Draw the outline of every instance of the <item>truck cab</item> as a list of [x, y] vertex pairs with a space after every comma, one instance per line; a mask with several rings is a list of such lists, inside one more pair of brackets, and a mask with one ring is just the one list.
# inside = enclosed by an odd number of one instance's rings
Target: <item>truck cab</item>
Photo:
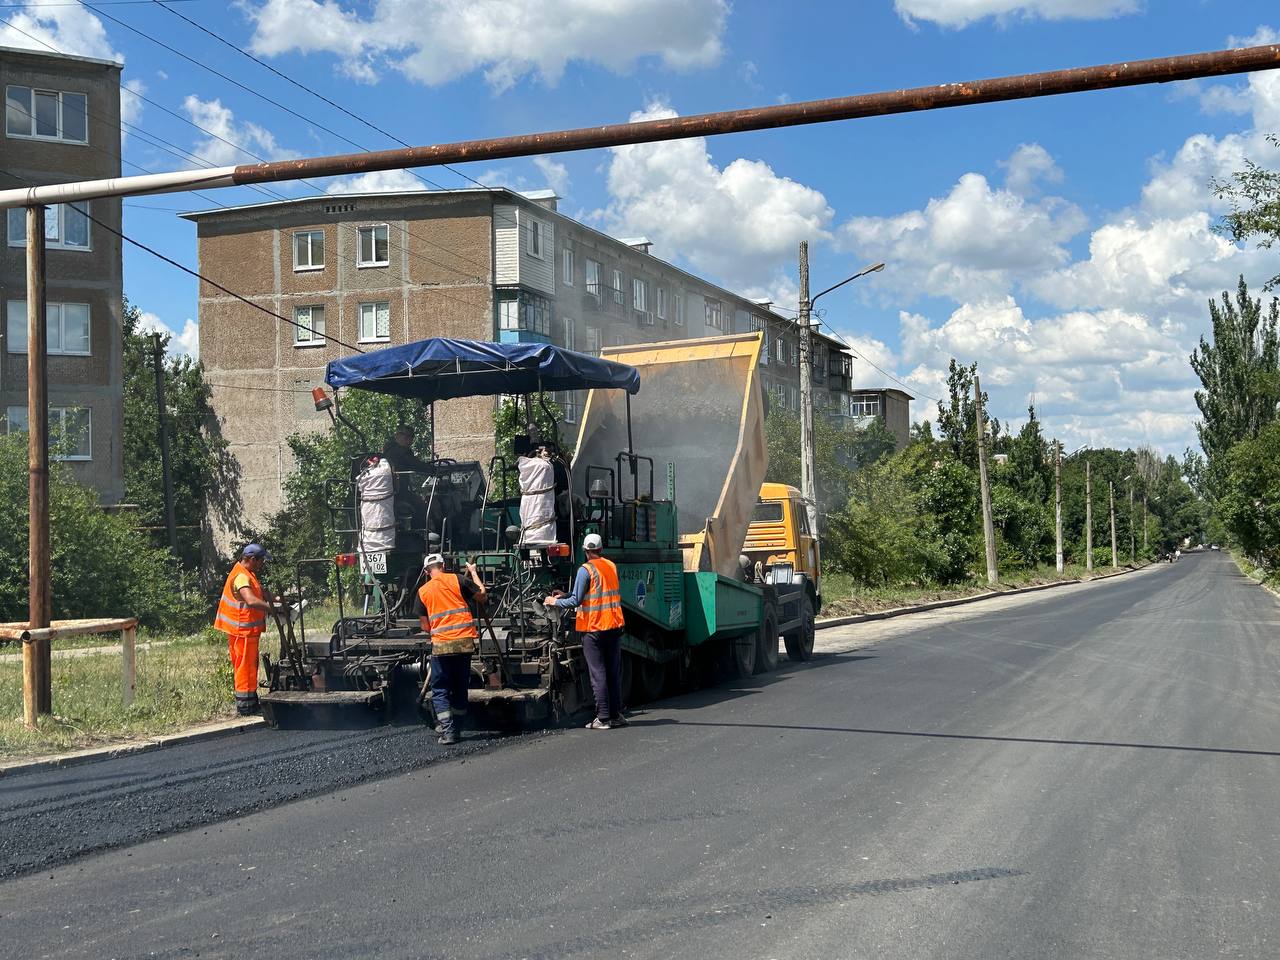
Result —
[[821, 609], [820, 548], [816, 532], [810, 529], [807, 512], [800, 490], [788, 485], [768, 482], [762, 484], [742, 552], [754, 566], [759, 565], [764, 572], [776, 564], [789, 563], [797, 574], [802, 575], [808, 583], [815, 612]]

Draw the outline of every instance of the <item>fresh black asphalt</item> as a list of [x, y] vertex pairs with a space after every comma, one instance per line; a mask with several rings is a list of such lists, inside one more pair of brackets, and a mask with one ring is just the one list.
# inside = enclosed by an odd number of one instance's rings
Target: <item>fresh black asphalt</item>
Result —
[[[6, 864], [64, 861], [0, 883], [0, 957], [683, 957], [712, 958], [1273, 957], [1280, 954], [1280, 922], [1274, 902], [1280, 841], [1280, 604], [1214, 552], [1145, 573], [1040, 597], [1016, 608], [922, 621], [919, 629], [753, 681], [671, 699], [644, 711], [628, 731], [567, 731], [442, 755], [423, 731], [397, 729], [361, 734], [259, 734], [0, 781], [0, 844]], [[107, 837], [121, 847], [67, 861]]]

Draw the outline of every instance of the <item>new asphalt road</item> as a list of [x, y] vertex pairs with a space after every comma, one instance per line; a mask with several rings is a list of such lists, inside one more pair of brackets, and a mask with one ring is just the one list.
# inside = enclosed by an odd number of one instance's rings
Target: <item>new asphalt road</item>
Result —
[[[1111, 581], [821, 634], [825, 655], [772, 676], [666, 701], [639, 713], [628, 731], [563, 731], [440, 754], [421, 730], [342, 735], [258, 733], [218, 743], [0, 780], [0, 844], [13, 877], [0, 884], [0, 957], [446, 957], [949, 958], [1268, 958], [1280, 955], [1277, 866], [1280, 854], [1280, 604], [1216, 553], [1203, 553]], [[149, 821], [180, 832], [140, 841]]]

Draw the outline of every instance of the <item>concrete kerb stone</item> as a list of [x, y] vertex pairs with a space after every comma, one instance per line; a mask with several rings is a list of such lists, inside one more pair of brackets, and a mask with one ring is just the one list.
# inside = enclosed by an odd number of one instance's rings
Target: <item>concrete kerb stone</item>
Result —
[[138, 754], [184, 744], [220, 738], [245, 733], [266, 725], [261, 716], [222, 721], [144, 740], [126, 742], [25, 761], [17, 761], [0, 764], [0, 778], [42, 770], [73, 766], [94, 761]]
[[815, 621], [815, 630], [819, 630], [861, 623], [894, 618], [916, 613], [964, 605], [1000, 597], [1005, 597], [1041, 591], [1074, 584], [1090, 583], [1125, 575], [1152, 566], [1148, 563], [1137, 567], [1128, 568], [1114, 573], [1104, 574], [1085, 579], [1071, 579], [1001, 591], [987, 591], [976, 595], [932, 601], [921, 604]]

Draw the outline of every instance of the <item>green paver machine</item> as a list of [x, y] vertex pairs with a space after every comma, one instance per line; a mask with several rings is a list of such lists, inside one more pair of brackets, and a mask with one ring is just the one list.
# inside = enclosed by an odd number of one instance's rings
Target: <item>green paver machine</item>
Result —
[[[527, 728], [573, 717], [593, 702], [574, 619], [542, 606], [546, 594], [570, 587], [586, 533], [598, 533], [619, 571], [626, 620], [624, 678], [629, 703], [655, 698], [672, 685], [704, 678], [717, 667], [739, 675], [776, 665], [779, 633], [813, 628], [803, 582], [775, 567], [766, 582], [752, 582], [751, 567], [738, 559], [764, 470], [763, 401], [755, 374], [761, 337], [751, 334], [631, 348], [626, 358], [587, 356], [550, 345], [431, 339], [332, 362], [325, 375], [336, 395], [316, 399], [344, 430], [337, 391], [359, 388], [433, 403], [465, 397], [513, 396], [523, 404], [528, 432], [514, 439], [515, 465], [495, 455], [486, 475], [477, 462], [432, 458], [429, 471], [397, 477], [378, 456], [365, 456], [333, 484], [333, 517], [349, 548], [330, 562], [336, 580], [347, 566], [358, 570], [362, 594], [351, 612], [345, 606], [324, 640], [300, 636], [301, 651], [268, 664], [269, 690], [261, 698], [268, 721], [277, 725], [336, 725], [423, 717], [430, 643], [419, 627], [417, 600], [424, 553], [441, 552], [452, 570], [474, 561], [489, 593], [478, 613], [482, 631], [469, 694], [487, 726]], [[573, 460], [561, 454], [556, 435], [537, 436], [532, 409], [547, 391], [590, 390]]]

